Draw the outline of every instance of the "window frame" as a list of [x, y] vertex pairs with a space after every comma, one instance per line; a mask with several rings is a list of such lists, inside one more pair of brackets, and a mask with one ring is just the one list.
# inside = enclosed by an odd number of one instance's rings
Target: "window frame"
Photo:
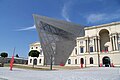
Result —
[[90, 46], [90, 52], [93, 52], [93, 46]]
[[30, 59], [30, 63], [32, 63], [32, 59]]
[[82, 46], [80, 46], [80, 53], [84, 53], [84, 47]]
[[118, 45], [118, 49], [120, 52], [120, 42]]
[[75, 64], [77, 64], [77, 59], [75, 59]]
[[90, 64], [94, 64], [93, 57], [90, 57]]
[[39, 59], [39, 63], [43, 62], [42, 61], [42, 59]]
[[80, 64], [84, 64], [84, 58], [80, 58]]
[[71, 59], [68, 59], [68, 64], [71, 64]]

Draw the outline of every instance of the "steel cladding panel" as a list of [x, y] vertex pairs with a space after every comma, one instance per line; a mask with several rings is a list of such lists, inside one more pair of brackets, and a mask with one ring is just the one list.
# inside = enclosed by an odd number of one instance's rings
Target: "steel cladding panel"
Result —
[[57, 20], [50, 18], [42, 16], [34, 15], [33, 14], [34, 18], [35, 24], [39, 35], [40, 41], [43, 51], [45, 58], [45, 62], [46, 66], [48, 64], [49, 66], [50, 62], [51, 56], [53, 56], [53, 64], [56, 65], [65, 64], [67, 60], [71, 54], [75, 46], [75, 41], [77, 36], [83, 36], [84, 34], [84, 27], [81, 27], [78, 25], [73, 24], [69, 22]]
[[75, 41], [60, 41], [62, 42], [57, 42], [56, 45], [56, 50], [55, 61], [56, 65], [62, 64], [66, 64], [67, 61], [73, 50], [75, 46]]

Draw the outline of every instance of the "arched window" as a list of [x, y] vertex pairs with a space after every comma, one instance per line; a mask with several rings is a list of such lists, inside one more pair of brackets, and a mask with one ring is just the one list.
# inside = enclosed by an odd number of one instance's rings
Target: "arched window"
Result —
[[41, 63], [41, 59], [39, 59], [39, 63]]
[[90, 57], [90, 64], [93, 64], [93, 59], [94, 58]]
[[77, 59], [75, 59], [75, 64], [77, 64]]
[[33, 49], [33, 47], [30, 48]]
[[30, 59], [30, 63], [32, 63], [32, 59]]
[[68, 59], [68, 64], [71, 64], [71, 59]]
[[35, 48], [38, 49], [38, 47]]
[[80, 60], [81, 65], [82, 64], [84, 64], [84, 59], [82, 57]]

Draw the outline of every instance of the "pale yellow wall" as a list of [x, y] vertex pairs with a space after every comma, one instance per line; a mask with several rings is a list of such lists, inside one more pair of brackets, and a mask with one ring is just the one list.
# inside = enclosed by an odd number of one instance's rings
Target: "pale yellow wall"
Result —
[[[78, 37], [76, 40], [76, 46], [73, 50], [69, 58], [67, 59], [71, 59], [71, 64], [68, 64], [68, 61], [67, 61], [65, 66], [80, 66], [80, 59], [83, 58], [84, 60], [84, 65], [83, 65], [85, 68], [85, 61], [86, 59], [86, 64], [87, 68], [89, 66], [98, 66], [98, 54], [100, 54], [100, 63], [102, 63], [102, 62], [103, 57], [107, 56], [110, 57], [112, 63], [117, 66], [119, 65], [120, 67], [120, 51], [112, 51], [112, 45], [111, 43], [107, 44], [109, 45], [108, 50], [110, 51], [105, 53], [99, 52], [88, 52], [86, 53], [85, 41], [86, 37], [90, 37], [91, 41], [92, 39], [93, 41], [95, 36], [99, 36], [99, 32], [103, 29], [107, 29], [108, 30], [110, 34], [116, 33], [120, 33], [120, 24], [119, 22], [117, 23], [112, 23], [100, 25], [96, 26], [88, 27], [85, 28], [85, 36], [81, 37]], [[39, 64], [39, 59], [41, 58], [44, 62], [44, 57], [45, 56], [41, 55], [37, 58], [38, 60], [38, 65], [45, 64], [44, 63], [43, 61], [41, 64]], [[80, 46], [84, 46], [84, 53], [80, 53]], [[90, 57], [93, 57], [94, 62], [92, 63], [94, 64], [90, 64]], [[31, 48], [32, 47], [34, 47], [34, 50], [37, 45], [38, 47], [37, 43], [35, 47], [33, 44], [29, 47]], [[88, 45], [92, 46], [95, 45], [93, 44], [95, 43], [92, 43]], [[75, 59], [77, 59], [77, 64], [75, 64]], [[80, 44], [81, 41], [83, 41], [83, 44]], [[42, 48], [40, 47], [37, 49], [39, 50]], [[75, 49], [77, 49], [77, 55], [76, 53]], [[118, 40], [118, 43], [120, 43], [120, 40]], [[30, 59], [31, 59], [31, 57], [27, 58]], [[93, 46], [93, 50], [95, 50], [94, 48]], [[29, 64], [29, 59], [28, 62]]]
[[[85, 46], [84, 47], [84, 51], [86, 50], [85, 43], [85, 38], [88, 37], [92, 40], [95, 39], [91, 37], [98, 36], [99, 36], [99, 32], [104, 29], [108, 30], [110, 34], [120, 33], [120, 22], [116, 22], [118, 23], [112, 23], [106, 24], [95, 26], [85, 28], [85, 36], [83, 37], [78, 37], [76, 40], [77, 47], [76, 45], [77, 49], [77, 57], [75, 58], [71, 58], [70, 56], [70, 59], [75, 59], [77, 58], [78, 65], [76, 66], [80, 66], [80, 59], [83, 58], [84, 58], [84, 63], [86, 59], [86, 66], [98, 66], [98, 54], [100, 54], [100, 63], [102, 63], [102, 61], [103, 57], [107, 56], [110, 57], [111, 61], [111, 63], [113, 63], [115, 65], [120, 65], [120, 60], [119, 55], [120, 57], [120, 51], [112, 51], [112, 46], [111, 42], [110, 42], [106, 44], [110, 46], [108, 48], [109, 52], [104, 53], [100, 52], [93, 52], [87, 53], [83, 52], [85, 53], [80, 53], [80, 46]], [[90, 64], [90, 57], [93, 57], [94, 63], [95, 64]], [[80, 42], [81, 41], [83, 40], [83, 44], [81, 45]], [[94, 45], [94, 43], [92, 44], [88, 44], [92, 46], [93, 45]], [[118, 40], [118, 43], [120, 43], [120, 40]], [[94, 50], [94, 47], [93, 48]], [[84, 65], [85, 67], [85, 64]]]

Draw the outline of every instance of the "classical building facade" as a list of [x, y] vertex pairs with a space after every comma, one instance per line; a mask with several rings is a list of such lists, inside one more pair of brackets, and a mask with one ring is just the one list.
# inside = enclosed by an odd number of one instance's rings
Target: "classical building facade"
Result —
[[85, 32], [85, 36], [81, 37], [77, 37], [76, 41], [76, 45], [77, 45], [73, 51], [73, 52], [69, 58], [68, 57], [67, 65], [78, 65], [83, 64], [84, 68], [86, 66], [120, 66], [120, 22], [112, 22], [114, 23], [105, 24], [96, 26], [88, 27], [84, 28]]
[[52, 64], [54, 65], [58, 65], [75, 66], [84, 66], [82, 67], [89, 66], [119, 66], [120, 64], [120, 57], [119, 59], [120, 54], [119, 50], [120, 44], [120, 30], [119, 25], [120, 27], [120, 22], [114, 22], [112, 23], [95, 26], [87, 27], [76, 24], [73, 23], [60, 20], [58, 20], [51, 18], [34, 14], [35, 15], [33, 15], [36, 28], [37, 29], [40, 40], [40, 41], [44, 56], [44, 64], [46, 65], [50, 65], [52, 60]]
[[43, 52], [41, 47], [40, 42], [35, 42], [31, 44], [30, 43], [29, 50], [29, 51], [34, 50], [36, 50], [40, 52], [39, 57], [34, 57], [34, 58], [30, 56], [28, 56], [28, 65], [33, 65], [33, 61], [35, 65], [44, 65], [44, 57]]
[[[120, 22], [114, 22], [112, 23], [106, 24], [95, 26], [90, 27], [86, 27], [84, 28], [85, 32], [85, 35], [81, 37], [77, 37], [76, 40], [76, 45], [72, 51], [70, 56], [68, 58], [65, 64], [65, 66], [81, 66], [82, 63], [83, 65], [83, 67], [96, 66], [109, 66], [109, 67], [114, 65], [115, 66], [120, 66], [120, 35]], [[30, 51], [33, 50], [37, 50], [41, 53], [38, 58], [34, 58], [35, 59], [37, 59], [37, 65], [44, 65], [44, 57], [43, 52], [41, 46], [39, 42], [35, 42], [35, 43], [30, 44]], [[33, 58], [31, 57], [29, 57], [28, 60], [28, 64], [31, 65], [33, 64]]]

